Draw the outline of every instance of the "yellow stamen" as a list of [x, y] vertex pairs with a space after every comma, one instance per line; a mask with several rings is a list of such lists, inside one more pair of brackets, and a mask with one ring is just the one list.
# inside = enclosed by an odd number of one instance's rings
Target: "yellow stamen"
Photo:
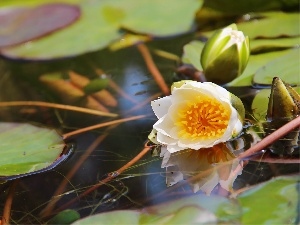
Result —
[[187, 101], [187, 103], [179, 109], [175, 118], [175, 124], [179, 129], [178, 136], [184, 139], [195, 140], [197, 139], [202, 140], [216, 138], [221, 137], [224, 133], [228, 125], [230, 117], [230, 110], [221, 103], [215, 99], [204, 95], [197, 96], [191, 101]]

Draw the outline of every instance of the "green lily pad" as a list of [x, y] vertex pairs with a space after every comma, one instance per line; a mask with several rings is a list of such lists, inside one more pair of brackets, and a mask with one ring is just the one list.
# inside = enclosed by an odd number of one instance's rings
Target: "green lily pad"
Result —
[[186, 32], [190, 30], [196, 13], [201, 6], [203, 1], [197, 0], [187, 0], [183, 1], [165, 0], [164, 1], [158, 0], [146, 0], [142, 1], [130, 0], [131, 1], [123, 1], [124, 7], [128, 15], [121, 23], [121, 26], [126, 29], [134, 31], [140, 33], [145, 33], [150, 34], [156, 36], [164, 36], [177, 35]]
[[296, 36], [298, 37], [283, 38], [269, 39], [257, 39], [251, 40], [251, 53], [255, 53], [262, 52], [272, 51], [280, 49], [291, 48], [295, 47], [300, 46], [300, 36]]
[[197, 69], [200, 71], [204, 70], [203, 69], [200, 62], [201, 54], [203, 48], [205, 44], [206, 43], [199, 41], [192, 41], [184, 46], [184, 52], [182, 58], [183, 63], [192, 65]]
[[[289, 52], [289, 50], [286, 50], [282, 51], [277, 51], [271, 52], [255, 55], [250, 55], [250, 57], [246, 68], [242, 74], [238, 77], [226, 85], [231, 86], [251, 86], [252, 84], [253, 77], [256, 71], [263, 67], [269, 62], [275, 59], [285, 55]], [[278, 75], [276, 72], [276, 76]]]
[[300, 181], [300, 176], [293, 176], [289, 177], [278, 177], [262, 184], [258, 185], [251, 189], [246, 191], [238, 196], [237, 198], [241, 205], [243, 210], [243, 214], [241, 223], [244, 224], [296, 224], [296, 220], [298, 212], [297, 206], [299, 199], [299, 193], [297, 187]]
[[[113, 41], [119, 39], [122, 35], [119, 29], [123, 28], [140, 33], [144, 33], [156, 36], [167, 36], [181, 34], [191, 29], [193, 21], [196, 11], [200, 8], [202, 1], [198, 0], [179, 1], [169, 0], [165, 1], [153, 0], [138, 1], [134, 0], [103, 0], [99, 1], [87, 0], [78, 1], [74, 0], [81, 9], [81, 17], [73, 24], [61, 30], [25, 44], [0, 49], [0, 53], [6, 57], [13, 58], [47, 60], [55, 58], [69, 57], [98, 50], [106, 47]], [[177, 16], [184, 13], [184, 16]]]
[[244, 32], [245, 35], [249, 36], [249, 38], [258, 38], [256, 37], [272, 38], [284, 36], [300, 36], [300, 31], [299, 27], [300, 27], [299, 13], [293, 13], [271, 12], [264, 13], [258, 14], [258, 16], [262, 18], [256, 20], [256, 19], [248, 22], [238, 23], [238, 29]]
[[253, 82], [254, 84], [263, 85], [268, 85], [272, 83], [272, 80], [274, 76], [276, 76], [280, 78], [287, 83], [291, 85], [300, 85], [300, 69], [299, 65], [300, 59], [300, 48], [295, 49], [291, 50], [285, 55], [277, 58], [269, 62], [261, 68], [255, 72], [254, 79], [253, 77]]
[[76, 220], [80, 219], [80, 215], [77, 211], [68, 209], [63, 211], [62, 211], [49, 220], [47, 224], [55, 225], [53, 224], [61, 225], [66, 224], [66, 225], [76, 221]]
[[0, 179], [10, 179], [44, 171], [52, 168], [62, 161], [64, 158], [62, 155], [66, 146], [61, 137], [55, 130], [46, 128], [39, 127], [24, 123], [16, 123], [0, 122]]
[[87, 224], [109, 224], [113, 225], [122, 224], [130, 224], [134, 225], [143, 224], [159, 224], [163, 225], [176, 224], [217, 224], [217, 220], [228, 223], [234, 223], [240, 219], [241, 213], [239, 206], [235, 201], [231, 201], [225, 198], [217, 196], [212, 196], [196, 195], [194, 196], [188, 197], [162, 204], [146, 208], [141, 211], [133, 210], [112, 211], [112, 212], [98, 214], [77, 221], [72, 225]]

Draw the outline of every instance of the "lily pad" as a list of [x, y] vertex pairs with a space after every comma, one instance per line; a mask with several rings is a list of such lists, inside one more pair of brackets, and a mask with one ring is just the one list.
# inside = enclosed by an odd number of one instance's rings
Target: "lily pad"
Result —
[[42, 5], [35, 7], [2, 7], [0, 10], [0, 47], [3, 47], [22, 43], [45, 35], [55, 31], [69, 25], [74, 22], [79, 18], [80, 14], [80, 10], [78, 6], [68, 4], [58, 3], [48, 4]]
[[298, 37], [283, 38], [269, 39], [257, 39], [251, 40], [251, 53], [255, 53], [272, 51], [280, 49], [291, 48], [295, 47], [300, 46], [300, 36], [296, 36]]
[[294, 13], [272, 12], [266, 12], [268, 13], [263, 13], [256, 15], [262, 18], [256, 19], [248, 22], [238, 23], [238, 29], [244, 32], [250, 38], [264, 37], [265, 38], [272, 38], [284, 36], [299, 36], [300, 34], [299, 25], [300, 27], [299, 13]]
[[300, 48], [295, 49], [291, 50], [285, 55], [277, 58], [271, 61], [255, 72], [254, 79], [253, 77], [253, 82], [254, 84], [263, 85], [268, 85], [272, 83], [272, 79], [276, 76], [280, 78], [287, 83], [291, 85], [300, 85], [300, 69], [299, 65], [300, 59]]
[[201, 6], [203, 1], [197, 0], [187, 0], [183, 1], [165, 0], [164, 1], [158, 0], [148, 0], [140, 1], [132, 0], [128, 1], [123, 1], [125, 10], [129, 15], [121, 22], [121, 26], [126, 29], [134, 31], [140, 33], [145, 33], [150, 34], [156, 36], [164, 36], [177, 35], [188, 31], [191, 29], [195, 15], [198, 10]]
[[243, 193], [238, 196], [237, 198], [241, 205], [243, 210], [242, 224], [296, 224], [296, 220], [298, 212], [297, 206], [299, 199], [299, 193], [297, 187], [300, 181], [300, 176], [292, 176], [290, 177], [278, 177], [262, 184], [258, 185]]
[[49, 170], [65, 159], [65, 156], [63, 156], [64, 150], [66, 146], [61, 137], [55, 130], [46, 128], [39, 127], [25, 123], [16, 123], [0, 122], [0, 179], [11, 179]]
[[231, 222], [233, 223], [240, 219], [241, 211], [237, 203], [222, 197], [197, 195], [195, 196], [184, 198], [159, 205], [146, 208], [142, 210], [144, 211], [130, 210], [114, 211], [91, 216], [77, 221], [72, 225], [87, 224], [129, 224], [135, 225], [140, 224], [160, 224], [164, 225], [171, 224], [217, 224], [217, 221]]
[[[285, 55], [289, 52], [289, 50], [286, 50], [282, 51], [276, 51], [260, 54], [254, 55], [250, 55], [250, 57], [246, 68], [242, 74], [238, 77], [226, 85], [231, 86], [251, 86], [252, 84], [253, 77], [256, 71], [257, 71], [261, 68], [263, 68], [266, 64], [275, 59]], [[273, 76], [278, 76], [278, 75], [275, 70], [276, 75]]]
[[[202, 1], [198, 0], [179, 1], [169, 0], [165, 1], [153, 0], [138, 1], [134, 0], [103, 0], [99, 1], [87, 0], [82, 0], [77, 3], [81, 10], [81, 17], [77, 22], [61, 30], [29, 43], [12, 47], [2, 48], [0, 53], [6, 57], [13, 58], [47, 60], [55, 58], [69, 57], [98, 50], [106, 47], [113, 41], [119, 39], [122, 35], [121, 28], [123, 28], [140, 33], [144, 33], [160, 37], [164, 36], [177, 35], [186, 32], [191, 29], [196, 11], [200, 8]], [[184, 17], [178, 16], [184, 12]]]
[[192, 65], [197, 69], [200, 71], [202, 71], [203, 70], [200, 62], [201, 54], [203, 48], [205, 44], [204, 42], [198, 41], [192, 41], [184, 46], [184, 52], [182, 57], [182, 61], [186, 64], [188, 64]]
[[108, 17], [107, 14], [103, 13], [110, 4], [108, 0], [97, 1], [85, 0], [80, 4], [81, 12], [81, 17], [74, 24], [63, 29], [58, 32], [55, 32], [47, 36], [31, 42], [27, 44], [6, 48], [2, 48], [0, 52], [7, 57], [12, 58], [37, 59], [44, 60], [55, 58], [59, 58], [77, 55], [87, 52], [94, 51], [105, 47], [112, 41], [122, 37], [118, 30], [119, 24], [113, 17], [114, 15]]

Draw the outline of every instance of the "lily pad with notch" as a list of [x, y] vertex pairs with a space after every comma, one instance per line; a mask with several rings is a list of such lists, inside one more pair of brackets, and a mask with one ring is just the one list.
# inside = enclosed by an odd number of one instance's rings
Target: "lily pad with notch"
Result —
[[58, 133], [53, 129], [40, 127], [27, 123], [1, 122], [0, 125], [0, 180], [10, 180], [34, 174], [40, 173], [51, 170], [64, 161], [70, 156], [73, 151], [73, 146], [66, 144]]

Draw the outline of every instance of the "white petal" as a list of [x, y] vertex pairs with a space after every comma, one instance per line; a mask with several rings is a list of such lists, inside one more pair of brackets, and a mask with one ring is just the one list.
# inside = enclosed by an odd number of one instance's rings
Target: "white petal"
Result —
[[234, 137], [238, 136], [238, 134], [242, 131], [243, 127], [243, 125], [239, 119], [238, 120], [236, 123], [234, 128], [232, 132], [232, 137]]
[[166, 180], [167, 186], [171, 186], [183, 180], [183, 174], [179, 171], [177, 166], [170, 166], [172, 167], [167, 167], [166, 170]]
[[177, 145], [169, 145], [168, 144], [167, 149], [170, 153], [172, 153], [182, 150], [187, 149], [182, 147], [181, 147]]
[[168, 115], [166, 115], [164, 116], [157, 121], [153, 126], [153, 128], [157, 130], [159, 132], [165, 135], [170, 136], [172, 135], [170, 134], [173, 127], [174, 127], [174, 123], [173, 122]]
[[167, 114], [168, 110], [172, 103], [171, 100], [171, 96], [168, 96], [152, 101], [151, 104], [153, 110], [158, 119], [159, 119], [165, 115]]
[[162, 133], [158, 132], [157, 135], [157, 140], [160, 144], [167, 145], [172, 145], [176, 144], [177, 140], [174, 139]]
[[206, 94], [215, 98], [218, 99], [222, 97], [223, 98], [230, 99], [230, 94], [226, 89], [215, 84], [210, 82], [206, 82], [202, 83], [198, 82], [191, 82], [182, 86], [182, 88], [190, 88], [199, 92]]
[[[221, 142], [225, 142], [232, 138], [234, 129], [237, 123], [241, 123], [239, 119], [238, 118], [238, 114], [236, 110], [236, 109], [231, 106], [230, 105], [231, 110], [231, 114], [228, 126], [223, 136], [220, 138]], [[239, 127], [242, 128], [242, 127], [243, 126]], [[238, 126], [237, 128], [239, 128]]]

